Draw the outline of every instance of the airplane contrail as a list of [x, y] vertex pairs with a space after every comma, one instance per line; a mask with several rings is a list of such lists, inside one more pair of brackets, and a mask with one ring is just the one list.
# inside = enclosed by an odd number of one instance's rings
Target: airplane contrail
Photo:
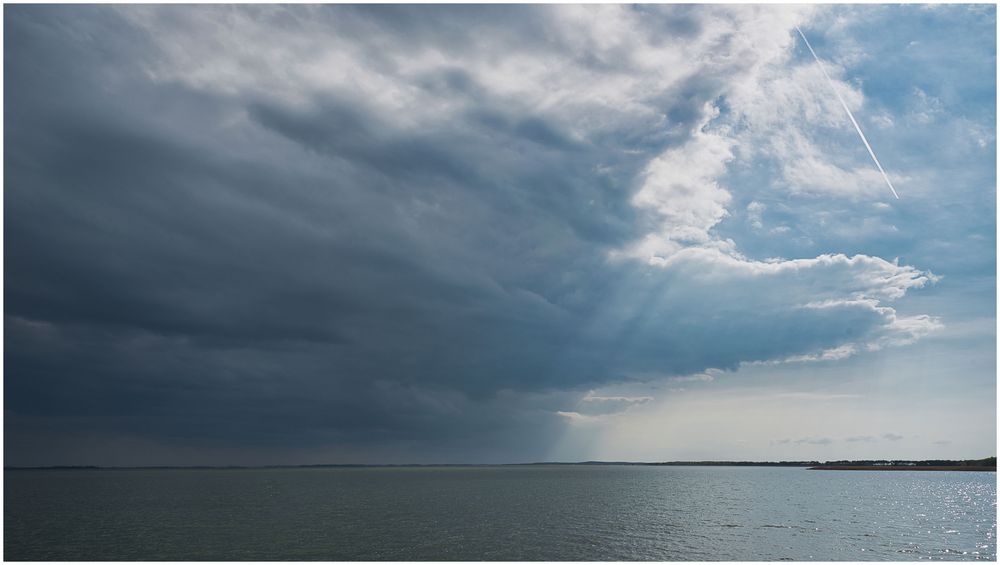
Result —
[[820, 59], [803, 33], [798, 26], [794, 26], [796, 30], [802, 38], [818, 65], [831, 88], [847, 114], [877, 167], [894, 196], [899, 200], [899, 196], [893, 186], [888, 176], [879, 162], [872, 148], [855, 118], [830, 77], [827, 73]]

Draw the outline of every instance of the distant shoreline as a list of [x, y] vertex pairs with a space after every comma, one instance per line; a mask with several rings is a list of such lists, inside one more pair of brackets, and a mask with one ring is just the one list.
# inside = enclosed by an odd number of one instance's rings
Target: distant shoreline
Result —
[[996, 466], [966, 466], [958, 465], [936, 466], [894, 465], [866, 466], [836, 465], [821, 465], [808, 468], [811, 470], [858, 471], [963, 471], [996, 472]]

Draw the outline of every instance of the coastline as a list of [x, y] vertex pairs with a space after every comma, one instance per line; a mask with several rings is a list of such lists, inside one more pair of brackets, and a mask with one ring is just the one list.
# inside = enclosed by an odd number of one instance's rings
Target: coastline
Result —
[[924, 466], [902, 465], [860, 466], [843, 465], [821, 465], [808, 468], [808, 470], [860, 471], [963, 471], [996, 472], [996, 466]]

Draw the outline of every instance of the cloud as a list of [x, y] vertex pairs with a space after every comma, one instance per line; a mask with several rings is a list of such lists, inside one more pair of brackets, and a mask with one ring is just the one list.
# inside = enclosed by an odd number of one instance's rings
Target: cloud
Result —
[[722, 373], [719, 369], [709, 368], [703, 372], [695, 374], [670, 377], [667, 380], [671, 382], [710, 382], [714, 380], [716, 376]]
[[789, 392], [787, 393], [780, 393], [776, 395], [777, 398], [790, 400], [813, 401], [820, 401], [843, 400], [857, 399], [861, 395], [853, 394], [819, 393], [807, 392]]
[[834, 443], [834, 440], [826, 437], [812, 438], [814, 437], [804, 437], [796, 439], [785, 438], [777, 440], [773, 440], [769, 443], [772, 445], [787, 445], [791, 444], [796, 445], [818, 445], [825, 446]]
[[592, 391], [581, 399], [574, 411], [570, 412], [559, 411], [557, 414], [574, 419], [599, 418], [623, 413], [636, 406], [652, 401], [654, 397], [646, 396], [637, 397], [617, 396], [594, 396]]
[[763, 223], [762, 214], [766, 209], [766, 205], [756, 201], [752, 201], [746, 206], [747, 217], [752, 227], [759, 230], [763, 228]]
[[[812, 72], [793, 64], [789, 80], [767, 86], [790, 65], [794, 43], [789, 31], [814, 13], [814, 8], [641, 6], [295, 6], [222, 8], [210, 6], [20, 7], [9, 9], [5, 32], [15, 55], [6, 65], [9, 103], [20, 110], [7, 118], [6, 332], [8, 413], [15, 434], [60, 434], [69, 429], [211, 444], [352, 446], [409, 442], [471, 448], [484, 439], [512, 447], [527, 428], [540, 430], [522, 453], [541, 453], [564, 420], [620, 413], [649, 400], [645, 397], [578, 396], [600, 386], [650, 377], [700, 381], [751, 362], [828, 361], [915, 341], [942, 325], [933, 315], [897, 312], [895, 302], [939, 278], [927, 270], [865, 253], [814, 253], [799, 259], [756, 259], [719, 231], [734, 210], [780, 215], [780, 207], [747, 205], [725, 177], [753, 152], [749, 130], [788, 131], [759, 150], [784, 164], [788, 190], [859, 195], [868, 179], [850, 164], [828, 165], [805, 122], [834, 127], [824, 102], [807, 98]], [[789, 127], [776, 128], [780, 103], [788, 105]], [[859, 90], [849, 91], [848, 104], [863, 104]]]
[[892, 433], [885, 433], [881, 437], [889, 441], [894, 442], [904, 439], [904, 436], [898, 434]]
[[829, 445], [833, 443], [832, 439], [824, 437], [818, 438], [813, 438], [801, 438], [794, 441], [791, 443], [798, 444], [823, 445]]

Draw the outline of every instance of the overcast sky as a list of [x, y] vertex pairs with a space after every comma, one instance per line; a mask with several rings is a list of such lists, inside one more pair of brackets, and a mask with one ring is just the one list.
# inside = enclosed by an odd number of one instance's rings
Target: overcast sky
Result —
[[[5, 465], [477, 462], [716, 459], [971, 458], [996, 454], [996, 6], [325, 6], [7, 6], [4, 10]], [[807, 35], [901, 195], [895, 200], [794, 26]]]

